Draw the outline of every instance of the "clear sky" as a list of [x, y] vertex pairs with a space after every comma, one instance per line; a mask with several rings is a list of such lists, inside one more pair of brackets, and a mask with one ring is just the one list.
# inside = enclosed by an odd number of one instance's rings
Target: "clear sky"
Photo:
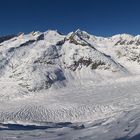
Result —
[[102, 36], [109, 36], [120, 33], [140, 34], [140, 0], [0, 0], [0, 35], [12, 34], [13, 33], [23, 32], [27, 33], [35, 30], [44, 31], [51, 29], [56, 29], [61, 32], [65, 34], [78, 28], [86, 31], [92, 34]]

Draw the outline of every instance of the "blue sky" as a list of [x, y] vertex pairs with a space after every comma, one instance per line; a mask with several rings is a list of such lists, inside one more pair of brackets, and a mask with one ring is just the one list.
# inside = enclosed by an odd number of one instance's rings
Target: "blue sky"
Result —
[[13, 33], [23, 32], [27, 33], [35, 30], [44, 31], [51, 29], [56, 29], [61, 32], [65, 34], [78, 28], [86, 31], [92, 34], [102, 36], [109, 36], [120, 33], [140, 34], [140, 0], [0, 0], [0, 35], [12, 34]]

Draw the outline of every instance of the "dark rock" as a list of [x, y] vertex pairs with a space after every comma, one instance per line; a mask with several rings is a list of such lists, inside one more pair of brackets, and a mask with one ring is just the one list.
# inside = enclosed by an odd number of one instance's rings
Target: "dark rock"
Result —
[[15, 35], [6, 35], [8, 36], [4, 36], [0, 37], [0, 43], [4, 42], [5, 41], [9, 40], [17, 36]]
[[37, 41], [44, 40], [44, 34], [42, 34], [38, 36], [36, 40]]

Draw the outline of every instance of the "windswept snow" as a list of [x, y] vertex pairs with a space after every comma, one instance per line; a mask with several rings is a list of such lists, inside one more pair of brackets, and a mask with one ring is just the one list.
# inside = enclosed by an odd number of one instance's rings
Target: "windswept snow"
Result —
[[[106, 38], [93, 36], [84, 31], [77, 30], [66, 35], [64, 35], [56, 31], [50, 30], [46, 32], [32, 32], [26, 35], [22, 33], [16, 36], [9, 36], [0, 38], [0, 129], [3, 130], [0, 134], [0, 139], [8, 139], [12, 138], [27, 139], [34, 139], [39, 137], [42, 139], [86, 139], [111, 140], [121, 138], [128, 139], [127, 137], [133, 137], [140, 133], [139, 125], [140, 91], [139, 87], [140, 83], [140, 36], [133, 36], [126, 34], [121, 34]], [[14, 130], [21, 129], [24, 134], [21, 135], [17, 130], [15, 133], [9, 129]], [[33, 136], [28, 136], [34, 133], [37, 133]], [[31, 131], [24, 132], [26, 129]]]

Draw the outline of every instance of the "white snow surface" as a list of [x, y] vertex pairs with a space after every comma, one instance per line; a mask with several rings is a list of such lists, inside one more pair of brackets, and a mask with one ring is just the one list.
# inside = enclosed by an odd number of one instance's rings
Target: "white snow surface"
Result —
[[6, 140], [7, 139], [31, 139], [70, 140], [113, 140], [117, 139], [124, 140], [140, 139], [140, 122], [139, 118], [140, 114], [140, 69], [140, 36], [133, 36], [126, 34], [121, 34], [106, 38], [94, 36], [87, 33], [87, 32], [78, 30], [67, 35], [63, 35], [56, 31], [50, 30], [46, 32], [33, 32], [27, 35], [21, 34], [0, 43], [0, 139]]

